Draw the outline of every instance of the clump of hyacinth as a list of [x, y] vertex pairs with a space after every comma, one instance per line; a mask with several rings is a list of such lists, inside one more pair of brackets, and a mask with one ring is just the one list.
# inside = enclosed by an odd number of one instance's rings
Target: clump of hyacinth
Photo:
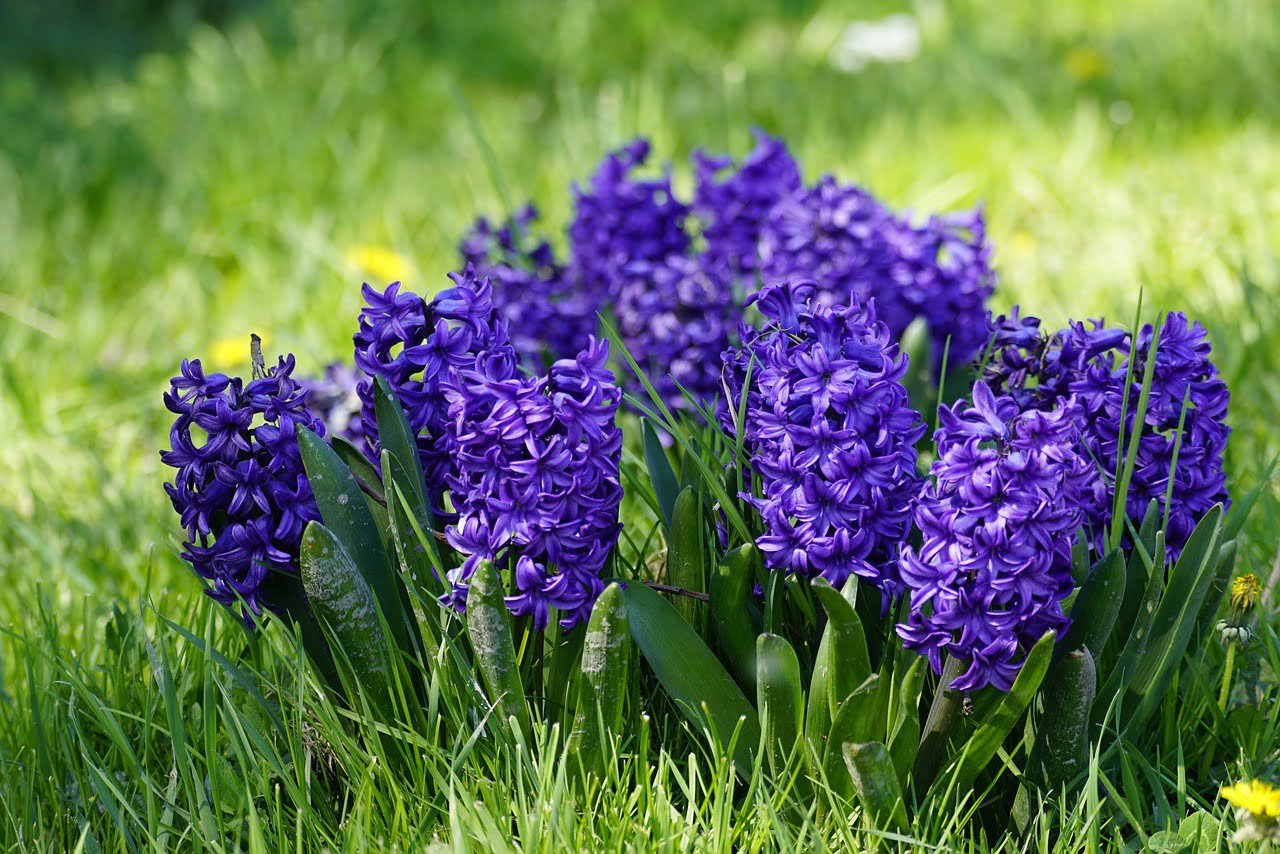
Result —
[[480, 359], [473, 368], [457, 370], [444, 388], [448, 400], [451, 446], [457, 466], [449, 481], [459, 518], [447, 530], [448, 541], [466, 560], [449, 575], [454, 589], [444, 598], [459, 608], [464, 606], [471, 576], [482, 560], [511, 570], [515, 589], [505, 602], [514, 614], [531, 616], [536, 629], [546, 628], [553, 608], [563, 613], [561, 624], [567, 628], [585, 620], [603, 587], [599, 576], [619, 536], [621, 433], [614, 420], [622, 396], [607, 368], [608, 345], [593, 338], [576, 358], [555, 362], [545, 376], [523, 377], [504, 359]]
[[506, 322], [495, 312], [489, 279], [476, 276], [470, 265], [463, 274], [449, 274], [456, 286], [440, 292], [428, 303], [394, 283], [381, 293], [366, 284], [362, 289], [367, 305], [360, 315], [359, 330], [354, 336], [356, 366], [369, 376], [358, 385], [367, 451], [376, 464], [380, 453], [374, 408], [373, 377], [384, 377], [398, 397], [418, 442], [419, 453], [436, 511], [443, 518], [447, 518], [442, 499], [453, 464], [447, 440], [448, 405], [442, 386], [453, 370], [473, 368], [478, 359], [515, 366], [516, 357], [508, 337]]
[[[1229, 503], [1222, 459], [1230, 429], [1225, 423], [1230, 395], [1214, 364], [1205, 329], [1179, 312], [1170, 313], [1161, 324], [1158, 337], [1149, 323], [1140, 330], [1134, 355], [1131, 337], [1122, 330], [1104, 326], [1101, 321], [1074, 323], [1050, 337], [1040, 332], [1036, 318], [1019, 318], [1015, 312], [1012, 318], [999, 318], [994, 322], [991, 349], [984, 373], [1017, 399], [1021, 407], [1049, 408], [1071, 394], [1080, 401], [1082, 449], [1096, 463], [1101, 486], [1087, 504], [1086, 527], [1099, 549], [1112, 525], [1115, 475], [1137, 434], [1135, 465], [1124, 503], [1126, 515], [1139, 522], [1153, 498], [1163, 515], [1167, 512], [1166, 541], [1171, 559], [1176, 559], [1198, 520], [1217, 502]], [[1136, 426], [1139, 397], [1154, 338], [1155, 362], [1148, 406], [1140, 429]], [[1130, 378], [1126, 403], [1126, 377]]]
[[953, 365], [974, 358], [985, 340], [986, 313], [985, 302], [994, 289], [994, 279], [981, 211], [931, 218], [918, 226], [895, 214], [866, 190], [839, 182], [828, 174], [813, 186], [789, 195], [772, 208], [761, 229], [759, 246], [761, 275], [767, 283], [793, 276], [813, 277], [819, 284], [819, 298], [828, 305], [875, 299], [879, 316], [897, 340], [916, 318], [925, 318], [936, 363], [946, 350]]
[[[713, 408], [722, 396], [719, 357], [728, 345], [742, 312], [724, 267], [708, 257], [671, 256], [661, 262], [632, 262], [620, 270], [614, 310], [619, 333], [629, 352], [665, 403], [674, 410]], [[643, 399], [646, 392], [638, 377], [630, 378], [630, 392]]]
[[802, 183], [800, 169], [783, 141], [755, 129], [756, 147], [735, 169], [731, 156], [714, 156], [698, 151], [693, 154], [696, 184], [694, 210], [703, 223], [702, 234], [708, 256], [736, 276], [754, 276], [759, 266], [758, 247], [761, 229], [771, 209], [782, 199], [800, 190]]
[[756, 540], [770, 569], [808, 577], [821, 575], [838, 587], [852, 574], [875, 584], [888, 597], [901, 592], [897, 552], [909, 529], [912, 501], [919, 488], [915, 444], [925, 429], [901, 381], [909, 365], [871, 305], [829, 306], [819, 302], [814, 281], [798, 279], [765, 288], [752, 298], [764, 319], [762, 328], [741, 327], [742, 345], [725, 352], [725, 378], [730, 394], [730, 410], [736, 410], [747, 376], [745, 421], [740, 425], [732, 424], [733, 411], [724, 415], [728, 428], [740, 431], [750, 454], [751, 471], [759, 477], [759, 493], [743, 496], [759, 510], [766, 531]]
[[512, 341], [518, 351], [533, 367], [576, 354], [596, 330], [603, 294], [590, 292], [580, 286], [572, 273], [556, 260], [554, 251], [548, 241], [532, 236], [532, 228], [538, 217], [535, 207], [529, 205], [519, 211], [498, 228], [484, 218], [478, 219], [462, 241], [460, 251], [465, 263], [473, 265], [475, 274], [489, 278], [495, 305], [507, 321]]
[[307, 406], [325, 425], [326, 435], [339, 436], [359, 446], [364, 440], [361, 415], [362, 403], [357, 390], [362, 375], [354, 366], [334, 361], [319, 376], [303, 378], [299, 381], [307, 396]]
[[574, 184], [575, 214], [568, 232], [571, 249], [571, 263], [578, 286], [591, 298], [601, 300], [614, 293], [617, 271], [626, 264], [637, 261], [659, 262], [671, 255], [684, 255], [690, 244], [684, 226], [690, 208], [674, 196], [669, 173], [650, 179], [632, 178], [632, 171], [646, 162], [650, 149], [648, 141], [640, 138], [607, 155], [601, 163], [585, 188]]
[[320, 518], [301, 460], [295, 432], [298, 424], [323, 435], [324, 427], [307, 408], [306, 393], [291, 376], [296, 363], [290, 355], [249, 383], [218, 373], [205, 374], [199, 360], [184, 360], [163, 401], [176, 418], [170, 432], [170, 449], [161, 452], [162, 461], [178, 471], [165, 488], [188, 536], [181, 555], [210, 584], [205, 592], [227, 607], [243, 600], [246, 620], [275, 605], [270, 591], [272, 573], [298, 574], [298, 548], [306, 522]]
[[1079, 452], [1079, 404], [1070, 398], [1051, 411], [1022, 410], [1010, 396], [995, 396], [985, 382], [974, 385], [972, 403], [940, 408], [940, 426], [935, 436], [939, 456], [932, 467], [933, 481], [923, 489], [913, 515], [924, 539], [920, 546], [903, 548], [900, 574], [910, 590], [910, 615], [897, 629], [905, 646], [926, 656], [935, 672], [941, 674], [943, 654], [960, 661], [965, 668], [949, 687], [971, 691], [989, 685], [1008, 691], [1031, 646], [1048, 630], [1061, 630], [1068, 624], [1060, 603], [1073, 589], [1070, 552], [1084, 515], [1080, 504], [1095, 478], [1091, 465]]

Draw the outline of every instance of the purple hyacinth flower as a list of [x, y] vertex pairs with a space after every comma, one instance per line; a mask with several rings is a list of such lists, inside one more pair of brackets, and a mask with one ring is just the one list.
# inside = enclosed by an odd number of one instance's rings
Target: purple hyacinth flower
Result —
[[515, 592], [505, 600], [513, 614], [530, 617], [538, 631], [547, 626], [553, 610], [561, 612], [561, 624], [568, 628], [586, 620], [603, 587], [600, 576], [619, 535], [621, 432], [614, 422], [621, 396], [607, 368], [608, 346], [592, 337], [577, 358], [556, 361], [545, 376], [521, 377], [505, 362], [477, 364], [474, 368], [455, 370], [445, 384], [451, 447], [457, 465], [448, 482], [459, 517], [445, 531], [449, 542], [466, 560], [450, 576], [452, 589], [443, 600], [463, 609], [471, 576], [485, 559], [512, 573]]
[[[764, 319], [761, 327], [741, 326], [742, 345], [724, 352], [724, 380], [734, 402], [720, 418], [729, 432], [740, 433], [750, 453], [750, 465], [760, 484], [759, 492], [742, 496], [759, 510], [766, 532], [756, 541], [770, 569], [806, 576], [821, 575], [838, 587], [852, 574], [874, 583], [888, 599], [903, 590], [897, 569], [899, 546], [909, 530], [912, 500], [919, 488], [915, 444], [925, 430], [918, 413], [911, 409], [902, 381], [908, 362], [871, 306], [828, 306], [818, 301], [815, 282], [794, 279], [782, 285], [770, 285], [752, 298]], [[734, 424], [734, 411], [745, 392], [745, 420]]]
[[1060, 631], [1068, 624], [1060, 603], [1072, 590], [1071, 549], [1084, 517], [1083, 500], [1096, 476], [1090, 463], [1080, 452], [1080, 404], [1071, 397], [1050, 411], [1022, 410], [1011, 396], [994, 394], [984, 382], [975, 384], [972, 402], [940, 407], [940, 426], [935, 436], [939, 455], [931, 470], [934, 479], [923, 488], [914, 516], [923, 537], [920, 546], [903, 548], [900, 574], [910, 591], [910, 615], [897, 629], [906, 646], [926, 656], [936, 673], [941, 673], [944, 653], [968, 665], [949, 687], [959, 690], [974, 690], [989, 685], [1008, 691], [1031, 646], [1048, 630]]
[[242, 599], [246, 621], [277, 605], [270, 588], [273, 572], [297, 576], [300, 541], [306, 522], [320, 519], [297, 447], [295, 428], [300, 424], [324, 436], [325, 426], [308, 410], [306, 389], [291, 377], [296, 363], [290, 354], [250, 383], [218, 373], [206, 375], [199, 360], [184, 360], [163, 401], [176, 418], [170, 432], [170, 449], [161, 452], [161, 461], [177, 470], [172, 483], [164, 486], [188, 536], [181, 555], [209, 585], [205, 592], [228, 608]]

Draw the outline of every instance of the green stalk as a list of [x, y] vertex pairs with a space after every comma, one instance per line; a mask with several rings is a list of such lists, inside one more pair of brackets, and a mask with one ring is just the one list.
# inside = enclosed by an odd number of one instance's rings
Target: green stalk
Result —
[[1223, 680], [1218, 700], [1218, 706], [1221, 712], [1225, 713], [1229, 697], [1233, 672], [1236, 647], [1236, 641], [1230, 640], [1227, 645], [1226, 656], [1224, 666]]

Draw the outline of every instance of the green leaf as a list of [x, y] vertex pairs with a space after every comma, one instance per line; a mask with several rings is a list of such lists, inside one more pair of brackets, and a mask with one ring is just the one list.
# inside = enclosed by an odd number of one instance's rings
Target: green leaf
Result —
[[1218, 538], [1221, 530], [1222, 508], [1220, 504], [1210, 509], [1197, 525], [1170, 575], [1166, 589], [1154, 617], [1146, 652], [1139, 661], [1129, 684], [1124, 709], [1133, 710], [1125, 726], [1140, 729], [1159, 707], [1165, 692], [1181, 662], [1201, 608], [1215, 577]]
[[394, 534], [394, 549], [403, 571], [403, 577], [413, 583], [424, 599], [436, 598], [446, 592], [446, 585], [442, 578], [444, 565], [435, 531], [430, 526], [431, 518], [429, 514], [424, 517], [412, 507], [412, 500], [403, 487], [405, 468], [398, 458], [388, 450], [384, 449], [382, 455], [383, 470], [388, 474], [389, 516]]
[[848, 743], [858, 743], [883, 740], [886, 721], [889, 691], [878, 673], [870, 676], [840, 704], [830, 727], [829, 736], [823, 752], [823, 765], [828, 784], [840, 796], [847, 797], [852, 783], [844, 769], [843, 746]]
[[1207, 592], [1196, 621], [1196, 626], [1187, 649], [1196, 649], [1213, 627], [1234, 570], [1238, 549], [1237, 540], [1222, 541], [1221, 537], [1215, 560], [1216, 565], [1212, 582]]
[[310, 605], [321, 625], [326, 627], [339, 659], [349, 664], [362, 695], [386, 721], [392, 720], [391, 651], [387, 646], [376, 597], [352, 558], [334, 534], [321, 523], [312, 521], [304, 530], [300, 550], [301, 577]]
[[1027, 781], [1045, 794], [1057, 793], [1064, 785], [1070, 784], [1087, 770], [1089, 757], [1089, 719], [1096, 691], [1096, 671], [1092, 656], [1086, 646], [1067, 652], [1046, 681], [1044, 696], [1044, 711], [1037, 726], [1036, 737], [1027, 765]]
[[1126, 577], [1124, 554], [1120, 549], [1114, 549], [1095, 565], [1077, 594], [1074, 605], [1070, 612], [1071, 625], [1058, 645], [1057, 658], [1067, 652], [1080, 649], [1088, 649], [1093, 657], [1102, 655], [1117, 619], [1124, 596]]
[[345, 701], [345, 692], [340, 679], [335, 660], [324, 631], [307, 599], [301, 578], [276, 573], [268, 579], [272, 597], [282, 619], [292, 632], [295, 627], [299, 633], [304, 651], [318, 674], [327, 686], [339, 700]]
[[630, 679], [631, 638], [629, 621], [621, 590], [617, 583], [611, 583], [595, 603], [586, 631], [581, 658], [581, 688], [570, 740], [570, 754], [577, 756], [584, 771], [598, 774], [603, 770], [607, 746], [614, 735], [622, 731], [622, 716]]
[[760, 553], [753, 544], [746, 544], [729, 553], [718, 567], [711, 580], [709, 608], [713, 630], [735, 676], [741, 684], [754, 691], [756, 672], [755, 656], [756, 650], [756, 634], [749, 611], [749, 601]]
[[893, 722], [889, 745], [889, 751], [901, 785], [905, 787], [920, 739], [921, 729], [919, 710], [920, 694], [925, 672], [925, 659], [917, 656], [908, 668], [899, 685], [894, 710], [890, 717]]
[[1109, 674], [1125, 643], [1132, 633], [1149, 585], [1161, 516], [1157, 500], [1151, 499], [1126, 564], [1126, 576], [1124, 593], [1116, 623], [1104, 657], [1100, 658], [1095, 662], [1099, 673]]
[[960, 749], [952, 773], [940, 776], [933, 784], [931, 795], [947, 790], [960, 797], [970, 791], [977, 776], [989, 763], [1028, 707], [1044, 679], [1051, 661], [1054, 643], [1054, 631], [1045, 633], [1028, 654], [1009, 692], [1004, 695], [990, 712], [982, 717], [976, 730]]
[[401, 596], [397, 575], [393, 569], [376, 522], [349, 467], [343, 463], [331, 447], [313, 432], [299, 425], [297, 434], [304, 467], [324, 524], [355, 563], [368, 586], [373, 592], [398, 647], [408, 653], [413, 652], [405, 606]]
[[908, 828], [908, 819], [905, 804], [893, 764], [883, 743], [873, 742], [855, 744], [847, 743], [842, 746], [843, 758], [864, 813], [876, 830], [905, 833]]
[[374, 377], [374, 394], [375, 414], [379, 435], [379, 445], [381, 450], [390, 452], [404, 467], [402, 477], [398, 475], [395, 480], [408, 500], [419, 523], [426, 527], [430, 526], [430, 507], [427, 501], [427, 489], [416, 437], [392, 388], [384, 377]]
[[[1095, 728], [1101, 725], [1110, 711], [1114, 700], [1128, 685], [1148, 646], [1152, 624], [1165, 589], [1164, 555], [1165, 549], [1163, 531], [1156, 534], [1154, 549], [1156, 562], [1150, 571], [1143, 596], [1132, 622], [1132, 627], [1120, 651], [1116, 662], [1096, 696], [1091, 724]], [[1135, 552], [1130, 562], [1138, 558]]]
[[[676, 500], [669, 530], [666, 569], [666, 583], [696, 593], [707, 593], [708, 577], [704, 536], [705, 527], [698, 493], [690, 486], [682, 489]], [[691, 597], [679, 596], [674, 603], [677, 609], [691, 626], [699, 628], [700, 603]]]
[[825, 695], [829, 711], [834, 719], [837, 706], [872, 674], [865, 634], [852, 600], [856, 597], [857, 585], [856, 576], [851, 576], [845, 585], [843, 595], [834, 589], [826, 579], [819, 576], [812, 581], [812, 589], [827, 612], [828, 622], [819, 646], [815, 667], [812, 695], [816, 696]]
[[671, 527], [679, 491], [678, 480], [656, 430], [648, 419], [642, 419], [642, 433], [644, 456], [656, 499], [662, 512], [663, 522], [667, 529]]
[[804, 707], [799, 662], [794, 650], [785, 639], [777, 635], [765, 633], [760, 635], [757, 642], [757, 706], [763, 731], [766, 754], [771, 772], [779, 779], [784, 775], [794, 754], [801, 744], [801, 729]]
[[480, 671], [488, 696], [503, 731], [510, 728], [512, 720], [526, 738], [532, 733], [529, 711], [526, 703], [512, 635], [510, 611], [505, 606], [502, 579], [496, 567], [490, 561], [483, 561], [471, 576], [466, 605], [466, 624], [477, 667]]
[[1207, 811], [1201, 809], [1184, 818], [1179, 825], [1178, 834], [1190, 844], [1191, 850], [1200, 854], [1212, 854], [1225, 846], [1219, 821]]
[[733, 748], [733, 758], [739, 774], [748, 776], [752, 773], [754, 753], [760, 740], [760, 724], [758, 716], [739, 687], [698, 635], [660, 595], [640, 583], [630, 582], [622, 589], [632, 635], [645, 658], [671, 699], [695, 725], [709, 730], [719, 749], [725, 750], [736, 731], [737, 738]]

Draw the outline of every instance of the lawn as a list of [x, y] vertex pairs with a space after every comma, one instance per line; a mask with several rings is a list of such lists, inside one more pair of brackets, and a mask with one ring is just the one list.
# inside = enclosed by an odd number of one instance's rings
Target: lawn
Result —
[[[589, 795], [574, 795], [552, 757], [487, 752], [460, 743], [454, 761], [421, 760], [410, 774], [391, 774], [343, 732], [342, 710], [300, 701], [298, 662], [278, 637], [254, 644], [204, 598], [176, 552], [180, 531], [161, 487], [168, 419], [159, 397], [183, 356], [200, 356], [244, 373], [248, 356], [227, 345], [256, 331], [311, 372], [350, 354], [361, 280], [375, 276], [367, 249], [391, 250], [396, 275], [423, 294], [447, 284], [459, 238], [477, 213], [498, 215], [532, 198], [557, 232], [570, 216], [569, 182], [584, 179], [607, 149], [644, 134], [687, 190], [692, 149], [746, 153], [753, 125], [786, 137], [811, 180], [825, 170], [866, 185], [895, 206], [929, 211], [984, 204], [1000, 277], [993, 308], [1018, 305], [1054, 324], [1095, 315], [1128, 322], [1142, 297], [1146, 311], [1181, 309], [1206, 325], [1232, 396], [1228, 473], [1234, 495], [1250, 490], [1280, 447], [1280, 129], [1280, 16], [1267, 0], [1030, 4], [938, 3], [620, 3], [423, 5], [396, 0], [239, 3], [223, 10], [121, 1], [94, 12], [0, 9], [0, 550], [0, 844], [33, 850], [199, 847], [260, 850], [377, 845], [547, 849], [629, 847], [766, 850], [867, 844], [861, 830], [824, 814], [788, 821], [786, 795], [759, 784], [744, 795], [686, 731], [637, 733], [616, 773]], [[1164, 750], [1094, 801], [1067, 807], [1062, 836], [1014, 840], [937, 815], [915, 829], [925, 842], [1021, 849], [1140, 842], [1201, 806], [1221, 816], [1217, 785], [1250, 773], [1273, 778], [1280, 756], [1268, 739], [1200, 768], [1213, 729], [1172, 703], [1159, 722]], [[832, 50], [848, 21], [907, 10], [919, 24], [919, 56], [848, 72], [832, 64]], [[235, 751], [253, 729], [242, 685], [215, 661], [213, 648], [264, 674], [296, 739], [253, 758]], [[1237, 566], [1267, 577], [1276, 554], [1280, 501], [1270, 489], [1247, 524]], [[352, 781], [339, 805], [310, 803], [313, 769], [289, 758], [318, 755], [314, 774]], [[1262, 692], [1275, 681], [1256, 644], [1250, 665]], [[1274, 622], [1274, 589], [1259, 629]]]

